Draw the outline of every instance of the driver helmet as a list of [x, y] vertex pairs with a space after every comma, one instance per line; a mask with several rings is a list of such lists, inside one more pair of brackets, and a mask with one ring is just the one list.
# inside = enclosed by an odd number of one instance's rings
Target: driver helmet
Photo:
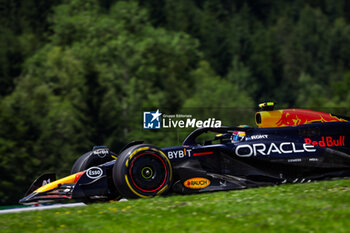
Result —
[[233, 143], [242, 141], [246, 135], [247, 134], [243, 131], [234, 131], [232, 134], [231, 140]]

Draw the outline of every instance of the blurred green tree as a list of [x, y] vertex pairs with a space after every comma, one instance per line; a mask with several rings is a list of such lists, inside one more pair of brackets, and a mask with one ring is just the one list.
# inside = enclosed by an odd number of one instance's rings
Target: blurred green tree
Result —
[[213, 111], [228, 124], [238, 124], [233, 117], [242, 115], [235, 107], [250, 107], [255, 102], [270, 100], [277, 101], [280, 107], [349, 107], [350, 36], [349, 0], [334, 1], [290, 0], [285, 1], [247, 0], [242, 1], [212, 0], [198, 1], [142, 0], [125, 1], [115, 0], [51, 0], [30, 0], [26, 1], [0, 0], [0, 150], [1, 156], [0, 167], [3, 171], [0, 184], [0, 196], [2, 203], [14, 201], [33, 177], [43, 170], [55, 170], [61, 174], [68, 171], [75, 158], [95, 144], [107, 144], [117, 151], [127, 140], [142, 139], [160, 146], [181, 142], [184, 136], [180, 130], [151, 132], [142, 129], [142, 114], [143, 110], [167, 109], [167, 113], [188, 113], [189, 109], [205, 119]]
[[[195, 66], [200, 55], [197, 49], [199, 43], [186, 34], [179, 32], [169, 32], [161, 28], [155, 28], [149, 22], [148, 13], [134, 2], [119, 1], [106, 13], [102, 13], [97, 1], [86, 1], [74, 0], [56, 7], [53, 19], [52, 34], [49, 42], [32, 57], [26, 61], [22, 75], [18, 80], [15, 91], [4, 99], [0, 123], [4, 129], [0, 146], [2, 154], [6, 154], [8, 159], [1, 162], [1, 168], [9, 174], [5, 183], [0, 183], [1, 190], [9, 183], [20, 183], [15, 179], [21, 179], [23, 183], [29, 184], [34, 177], [45, 170], [55, 171], [62, 175], [69, 171], [75, 159], [84, 152], [90, 150], [93, 145], [106, 144], [116, 151], [128, 140], [141, 135], [140, 130], [142, 126], [138, 116], [144, 107], [166, 106], [174, 110], [179, 109], [186, 97], [191, 91], [190, 85], [192, 84], [190, 73]], [[19, 193], [11, 197], [12, 202], [24, 192], [23, 186], [14, 187]], [[15, 135], [7, 134], [12, 128], [19, 132]], [[163, 138], [163, 135], [154, 135], [155, 140]], [[14, 165], [19, 158], [24, 162]], [[8, 201], [2, 195], [1, 200]], [[22, 141], [17, 141], [17, 137], [21, 138]], [[32, 167], [28, 171], [25, 167]]]

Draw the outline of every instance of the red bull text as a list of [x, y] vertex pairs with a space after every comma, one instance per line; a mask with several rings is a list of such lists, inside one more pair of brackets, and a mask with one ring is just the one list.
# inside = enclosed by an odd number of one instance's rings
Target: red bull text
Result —
[[305, 138], [304, 140], [306, 144], [308, 144], [323, 147], [338, 147], [345, 146], [345, 136], [339, 136], [339, 138], [334, 138], [330, 136], [325, 136], [327, 137], [322, 137], [320, 141], [316, 141], [309, 138]]

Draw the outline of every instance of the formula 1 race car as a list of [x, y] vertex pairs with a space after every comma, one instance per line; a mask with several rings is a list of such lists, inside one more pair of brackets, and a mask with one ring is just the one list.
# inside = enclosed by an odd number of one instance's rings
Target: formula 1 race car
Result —
[[[224, 190], [231, 190], [288, 183], [300, 183], [326, 179], [350, 177], [350, 118], [321, 112], [299, 109], [273, 110], [274, 104], [269, 103], [260, 104], [260, 111], [256, 113], [255, 119], [259, 128], [245, 127], [238, 127], [198, 128], [188, 135], [181, 146], [168, 147], [160, 149], [152, 145], [144, 144], [140, 141], [132, 142], [125, 146], [121, 153], [115, 154], [106, 147], [100, 146], [81, 156], [72, 167], [71, 175], [55, 181], [55, 174], [44, 174], [35, 181], [29, 189], [25, 197], [18, 202], [26, 204], [66, 199], [80, 200], [86, 202], [97, 200], [114, 200], [122, 197], [129, 198], [145, 198], [168, 193], [176, 193], [185, 194]], [[200, 143], [198, 139], [210, 133], [214, 134], [212, 138]]]

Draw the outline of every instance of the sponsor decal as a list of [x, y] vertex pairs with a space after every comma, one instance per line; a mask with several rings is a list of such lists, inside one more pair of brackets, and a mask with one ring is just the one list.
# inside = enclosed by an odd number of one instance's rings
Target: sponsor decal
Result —
[[227, 186], [227, 184], [226, 180], [221, 181], [220, 179], [219, 184], [221, 186], [225, 186], [223, 187]]
[[267, 139], [268, 137], [268, 135], [253, 135], [249, 138], [254, 139]]
[[304, 140], [306, 144], [308, 144], [323, 147], [332, 147], [345, 146], [345, 136], [339, 136], [339, 138], [334, 138], [330, 136], [325, 136], [327, 137], [321, 137], [323, 138], [319, 141], [315, 141], [310, 138], [305, 138]]
[[50, 179], [46, 179], [48, 180], [43, 180], [42, 185], [43, 186], [51, 182]]
[[94, 150], [93, 153], [94, 154], [98, 155], [100, 158], [104, 158], [105, 156], [109, 154], [109, 150], [107, 149], [96, 149], [98, 150]]
[[189, 179], [184, 182], [184, 186], [191, 189], [199, 189], [204, 188], [210, 185], [210, 180], [205, 178], [193, 178]]
[[160, 129], [161, 127], [161, 117], [162, 113], [159, 112], [159, 108], [157, 111], [149, 112], [143, 112], [143, 128], [146, 129]]
[[279, 144], [272, 143], [268, 144], [261, 143], [251, 144], [242, 144], [236, 147], [235, 150], [235, 154], [240, 157], [248, 157], [260, 155], [270, 155], [271, 153], [286, 154], [297, 153], [301, 153], [305, 152], [310, 153], [317, 151], [316, 150], [313, 145], [307, 144], [302, 144], [302, 147], [297, 147], [295, 143], [291, 142], [283, 142]]
[[297, 158], [295, 159], [289, 159], [286, 161], [291, 162], [300, 162], [303, 160], [301, 158]]
[[102, 176], [103, 172], [101, 168], [97, 167], [93, 167], [89, 168], [86, 172], [86, 175], [91, 179], [96, 179]]
[[183, 149], [185, 150], [169, 151], [167, 153], [167, 157], [170, 159], [177, 159], [184, 158], [186, 156], [191, 157], [191, 151], [193, 150], [189, 149]]

